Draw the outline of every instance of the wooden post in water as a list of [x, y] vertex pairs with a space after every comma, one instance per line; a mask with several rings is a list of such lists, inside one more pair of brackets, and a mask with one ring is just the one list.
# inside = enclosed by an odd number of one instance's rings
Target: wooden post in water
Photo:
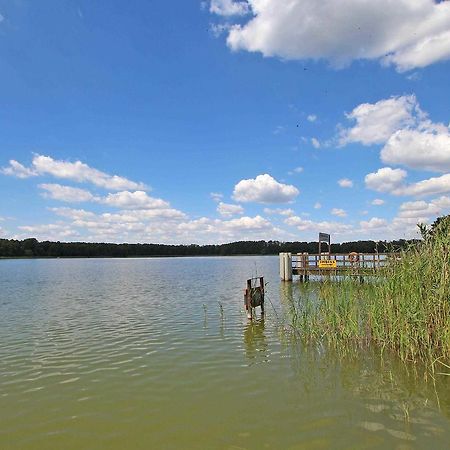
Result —
[[[250, 321], [253, 317], [254, 309], [255, 308], [260, 305], [261, 309], [261, 316], [264, 317], [264, 299], [265, 293], [264, 280], [263, 276], [258, 278], [252, 278], [247, 280], [247, 286], [244, 293], [244, 303], [247, 313], [247, 317]], [[259, 287], [257, 284], [257, 279], [259, 282]]]

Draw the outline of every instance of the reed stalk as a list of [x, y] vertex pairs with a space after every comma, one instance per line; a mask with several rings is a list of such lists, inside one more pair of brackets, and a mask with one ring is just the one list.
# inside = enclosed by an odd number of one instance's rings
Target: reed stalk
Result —
[[337, 282], [326, 281], [321, 283], [316, 296], [304, 295], [291, 308], [291, 325], [306, 339], [324, 338], [336, 345], [345, 345], [351, 342], [357, 344], [376, 344], [382, 349], [396, 350], [403, 360], [433, 362], [450, 362], [450, 218], [446, 218], [433, 231], [425, 230], [423, 241], [402, 251], [382, 270], [366, 283], [362, 284], [350, 278], [345, 278]]

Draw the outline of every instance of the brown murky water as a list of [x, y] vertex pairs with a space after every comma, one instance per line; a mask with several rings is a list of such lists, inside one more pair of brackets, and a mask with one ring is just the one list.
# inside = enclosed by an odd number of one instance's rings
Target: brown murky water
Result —
[[[0, 260], [0, 449], [226, 449], [247, 449], [450, 448], [450, 377], [440, 376], [435, 383], [425, 383], [394, 357], [379, 358], [375, 352], [355, 351], [341, 358], [324, 347], [305, 348], [285, 333], [280, 325], [287, 296], [298, 295], [296, 288], [280, 284], [278, 277], [278, 260], [274, 257], [61, 260]], [[242, 297], [246, 277], [257, 273], [269, 281], [266, 319], [248, 323], [243, 310]]]

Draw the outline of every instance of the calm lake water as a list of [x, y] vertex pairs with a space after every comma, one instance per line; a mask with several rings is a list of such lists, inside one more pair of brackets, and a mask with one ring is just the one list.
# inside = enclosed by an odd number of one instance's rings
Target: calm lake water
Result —
[[[365, 448], [386, 449], [450, 448], [450, 377], [439, 376], [435, 385], [417, 377], [394, 357], [380, 358], [368, 351], [355, 352], [343, 358], [321, 346], [305, 348], [286, 333], [280, 325], [288, 297], [300, 295], [299, 286], [279, 283], [277, 257], [237, 257], [231, 258], [0, 260], [0, 449], [78, 450], [83, 449], [357, 449]], [[243, 308], [243, 291], [245, 279], [257, 273], [269, 281], [265, 320], [248, 323]]]

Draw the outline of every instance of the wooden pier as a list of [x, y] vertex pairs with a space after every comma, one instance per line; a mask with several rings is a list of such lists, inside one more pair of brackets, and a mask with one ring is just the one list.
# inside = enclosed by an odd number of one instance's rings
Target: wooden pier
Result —
[[348, 254], [331, 254], [327, 253], [317, 254], [299, 253], [295, 254], [289, 253], [280, 253], [280, 276], [283, 281], [292, 281], [293, 276], [299, 276], [301, 281], [307, 281], [311, 277], [348, 276], [361, 277], [373, 275], [380, 269], [386, 266], [397, 255], [390, 253], [360, 253], [352, 252]]

